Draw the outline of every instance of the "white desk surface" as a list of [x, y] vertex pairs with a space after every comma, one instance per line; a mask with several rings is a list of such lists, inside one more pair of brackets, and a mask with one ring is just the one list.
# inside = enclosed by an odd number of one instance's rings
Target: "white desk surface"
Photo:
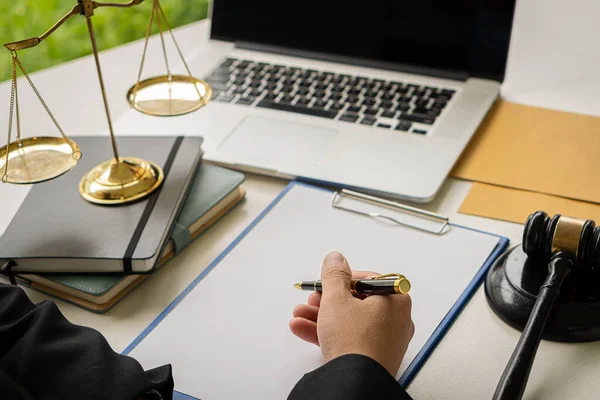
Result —
[[[595, 0], [574, 0], [566, 3], [556, 0], [521, 0], [518, 7], [507, 76], [502, 93], [507, 100], [590, 114], [600, 114], [600, 99], [597, 95], [600, 54], [595, 48], [600, 36], [596, 20], [600, 6]], [[151, 277], [107, 314], [97, 315], [57, 300], [58, 305], [70, 321], [97, 329], [103, 333], [116, 351], [121, 351], [257, 216], [286, 185], [285, 181], [248, 174], [245, 186], [248, 190], [247, 199], [161, 271]], [[489, 399], [519, 336], [519, 332], [502, 323], [487, 306], [481, 287], [408, 389], [415, 399]], [[600, 399], [600, 342], [587, 344], [566, 344], [542, 342], [532, 371], [525, 399]], [[33, 75], [34, 82], [68, 134], [105, 132], [106, 124], [93, 59], [86, 57]], [[112, 113], [115, 120], [127, 109], [125, 94], [136, 78], [142, 46], [140, 41], [101, 53], [101, 59]], [[438, 197], [424, 208], [450, 216], [452, 222], [507, 236], [513, 244], [520, 243], [522, 225], [458, 214], [457, 210], [468, 192], [470, 182], [449, 179]], [[19, 93], [24, 136], [55, 133], [52, 124], [23, 82]], [[178, 29], [176, 33], [184, 54], [201, 56], [203, 46], [207, 46], [209, 23], [204, 21]], [[7, 211], [18, 207], [28, 188], [0, 184], [0, 235], [8, 222]], [[6, 82], [0, 84], [0, 126], [6, 126], [10, 85]], [[146, 61], [148, 75], [161, 71], [161, 57], [157, 46]], [[26, 291], [35, 303], [49, 298], [31, 290]]]

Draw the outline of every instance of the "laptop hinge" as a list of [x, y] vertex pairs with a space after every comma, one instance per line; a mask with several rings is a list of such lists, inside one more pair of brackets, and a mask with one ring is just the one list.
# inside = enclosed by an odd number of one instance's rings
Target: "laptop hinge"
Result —
[[462, 81], [466, 81], [470, 75], [466, 72], [460, 71], [452, 71], [423, 67], [358, 58], [303, 50], [271, 45], [267, 45], [249, 42], [237, 41], [234, 46], [239, 49], [257, 51], [323, 61], [335, 62], [345, 64], [379, 69], [441, 78]]

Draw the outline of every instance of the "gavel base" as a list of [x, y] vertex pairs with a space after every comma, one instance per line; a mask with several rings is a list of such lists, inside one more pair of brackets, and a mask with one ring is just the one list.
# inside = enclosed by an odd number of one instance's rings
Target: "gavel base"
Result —
[[[520, 245], [508, 251], [497, 260], [488, 272], [485, 283], [485, 291], [488, 303], [494, 312], [506, 323], [516, 329], [523, 330], [535, 303], [538, 292], [547, 275], [547, 261], [528, 258]], [[565, 280], [559, 297], [550, 315], [545, 328], [543, 339], [564, 342], [583, 342], [600, 340], [600, 272], [592, 269], [579, 269], [570, 273]]]

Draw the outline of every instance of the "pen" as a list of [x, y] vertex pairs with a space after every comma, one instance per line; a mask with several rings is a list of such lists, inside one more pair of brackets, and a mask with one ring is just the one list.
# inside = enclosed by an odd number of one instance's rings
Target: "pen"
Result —
[[[409, 292], [411, 287], [410, 282], [401, 274], [394, 273], [378, 276], [374, 276], [369, 279], [358, 280], [356, 279], [351, 281], [351, 291], [353, 295], [378, 295], [401, 294], [405, 294]], [[320, 279], [316, 281], [300, 281], [293, 286], [301, 290], [322, 292], [322, 284]]]

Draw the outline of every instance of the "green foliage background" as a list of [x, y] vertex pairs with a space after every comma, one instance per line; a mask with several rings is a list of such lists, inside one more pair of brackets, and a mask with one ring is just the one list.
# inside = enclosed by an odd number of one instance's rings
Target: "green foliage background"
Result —
[[[7, 43], [41, 35], [77, 4], [76, 0], [0, 0], [0, 44]], [[19, 52], [19, 56], [28, 72], [32, 72], [83, 56], [91, 53], [91, 46], [84, 17], [73, 17], [50, 37], [36, 48]], [[100, 50], [106, 49], [144, 37], [151, 12], [152, 0], [147, 0], [140, 5], [127, 9], [103, 8], [96, 10], [93, 21], [98, 44]], [[160, 0], [171, 27], [176, 27], [206, 18], [208, 10], [208, 0]], [[0, 50], [0, 82], [10, 78], [11, 70], [10, 53], [3, 46]], [[113, 2], [126, 2], [126, 0], [109, 0]], [[153, 32], [159, 31], [155, 24]]]

